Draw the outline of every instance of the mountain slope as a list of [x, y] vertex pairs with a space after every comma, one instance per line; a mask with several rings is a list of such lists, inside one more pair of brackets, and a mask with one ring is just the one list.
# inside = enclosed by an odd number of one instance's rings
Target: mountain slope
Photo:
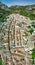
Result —
[[17, 5], [9, 7], [6, 5], [0, 2], [0, 22], [2, 22], [6, 21], [6, 16], [13, 13], [21, 14], [22, 15], [28, 17], [33, 20], [35, 20], [35, 4], [33, 5], [21, 6]]
[[8, 6], [0, 2], [0, 8], [3, 9], [8, 10], [9, 9]]
[[6, 21], [6, 16], [11, 13], [9, 8], [7, 8], [9, 7], [4, 4], [0, 2], [0, 22], [2, 22]]
[[21, 6], [15, 5], [17, 6], [11, 6], [10, 9], [12, 12], [13, 13], [17, 13], [22, 15], [25, 16], [29, 17], [31, 19], [35, 20], [35, 4], [33, 5]]

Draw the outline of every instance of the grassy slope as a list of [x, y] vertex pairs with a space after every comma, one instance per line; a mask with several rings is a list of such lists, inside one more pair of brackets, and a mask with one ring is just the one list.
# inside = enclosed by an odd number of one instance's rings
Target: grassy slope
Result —
[[[0, 22], [2, 22], [6, 21], [6, 16], [13, 13], [17, 13], [30, 18], [31, 20], [35, 20], [35, 8], [32, 7], [35, 7], [35, 5], [25, 6], [13, 6], [9, 8], [7, 7], [9, 10], [6, 10], [6, 8], [2, 9], [1, 7], [2, 5], [6, 7], [7, 6], [2, 3], [0, 7]], [[30, 9], [31, 7], [31, 11]]]
[[2, 65], [2, 60], [0, 58], [0, 65]]
[[6, 16], [10, 14], [11, 13], [10, 10], [5, 10], [0, 8], [0, 22], [2, 22], [6, 21]]
[[[30, 18], [30, 19], [35, 20], [35, 9], [31, 7], [34, 7], [35, 5], [30, 5], [32, 6], [14, 6], [10, 7], [10, 8], [12, 12], [13, 13], [17, 13]], [[29, 9], [32, 8], [31, 10]]]

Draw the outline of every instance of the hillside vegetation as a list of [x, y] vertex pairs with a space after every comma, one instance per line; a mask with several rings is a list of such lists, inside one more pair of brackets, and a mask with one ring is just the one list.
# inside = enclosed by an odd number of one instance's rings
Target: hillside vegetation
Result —
[[6, 21], [6, 16], [10, 14], [15, 13], [28, 17], [32, 20], [35, 20], [35, 5], [33, 5], [21, 6], [18, 5], [9, 7], [6, 5], [0, 2], [0, 22], [2, 22]]
[[10, 14], [11, 13], [8, 7], [2, 3], [0, 1], [0, 22], [2, 22], [6, 21], [6, 16]]
[[15, 5], [17, 6], [11, 6], [10, 8], [12, 12], [13, 13], [17, 13], [22, 15], [25, 16], [29, 17], [31, 20], [35, 20], [35, 5], [31, 5], [25, 6], [19, 6]]

